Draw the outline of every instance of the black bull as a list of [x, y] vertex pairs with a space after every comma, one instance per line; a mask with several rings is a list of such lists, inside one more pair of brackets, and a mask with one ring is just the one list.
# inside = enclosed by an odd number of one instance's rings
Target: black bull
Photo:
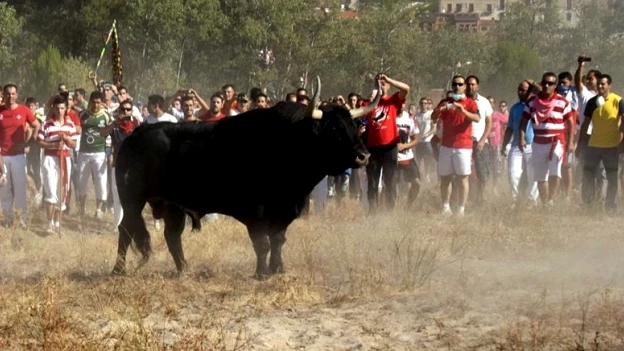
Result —
[[[219, 213], [235, 218], [247, 227], [257, 258], [256, 277], [261, 278], [284, 271], [281, 255], [287, 227], [299, 216], [309, 193], [327, 175], [339, 175], [349, 168], [361, 167], [367, 163], [369, 155], [359, 135], [357, 126], [349, 111], [341, 107], [325, 106], [320, 112], [295, 103], [282, 103], [270, 109], [254, 110], [214, 123], [160, 123], [138, 127], [121, 145], [116, 163], [116, 179], [123, 215], [119, 228], [118, 254], [113, 274], [124, 274], [127, 251], [132, 241], [142, 256], [139, 267], [147, 262], [151, 254], [150, 235], [141, 214], [146, 203], [150, 203], [155, 218], [164, 220], [164, 234], [168, 248], [179, 273], [183, 272], [186, 266], [181, 240], [187, 214], [191, 217], [193, 230], [200, 230], [200, 217], [210, 213]], [[375, 107], [364, 108], [361, 114]], [[271, 251], [269, 266], [266, 261]]]

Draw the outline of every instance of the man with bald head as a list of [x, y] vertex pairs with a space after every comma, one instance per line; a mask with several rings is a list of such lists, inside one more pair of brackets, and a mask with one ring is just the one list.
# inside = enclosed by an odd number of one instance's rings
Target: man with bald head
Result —
[[[519, 193], [519, 183], [524, 172], [528, 182], [527, 192], [527, 196], [531, 203], [536, 203], [538, 194], [537, 185], [534, 179], [531, 161], [533, 137], [534, 137], [533, 129], [531, 124], [527, 124], [525, 132], [526, 145], [522, 151], [519, 147], [519, 136], [520, 124], [526, 104], [533, 94], [533, 88], [529, 81], [525, 80], [519, 83], [517, 94], [519, 101], [512, 106], [509, 112], [509, 119], [500, 151], [503, 156], [508, 158], [508, 164], [509, 178], [513, 201], [517, 200]], [[507, 148], [511, 141], [509, 149]]]

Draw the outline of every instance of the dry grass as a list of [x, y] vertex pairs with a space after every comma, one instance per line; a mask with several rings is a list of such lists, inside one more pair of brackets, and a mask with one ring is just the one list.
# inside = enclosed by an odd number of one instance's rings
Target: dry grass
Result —
[[612, 218], [568, 204], [549, 212], [541, 210], [511, 210], [500, 197], [481, 209], [470, 209], [465, 218], [444, 218], [438, 212], [439, 202], [435, 185], [427, 185], [421, 195], [422, 208], [414, 212], [399, 211], [367, 218], [353, 201], [340, 208], [330, 205], [324, 217], [298, 220], [290, 227], [284, 252], [287, 274], [260, 283], [251, 278], [256, 259], [244, 226], [226, 217], [207, 225], [201, 233], [186, 232], [182, 238], [191, 270], [184, 278], [174, 278], [174, 265], [161, 234], [151, 230], [156, 255], [143, 269], [133, 272], [137, 256], [129, 254], [131, 275], [121, 278], [109, 277], [116, 250], [117, 236], [90, 218], [82, 222], [72, 217], [65, 218], [66, 235], [62, 237], [36, 235], [43, 223], [34, 220], [30, 231], [5, 230], [0, 233], [0, 350], [253, 350], [328, 349], [414, 350], [427, 349], [478, 350], [611, 350], [624, 348], [624, 317], [620, 252], [623, 248], [619, 217]]

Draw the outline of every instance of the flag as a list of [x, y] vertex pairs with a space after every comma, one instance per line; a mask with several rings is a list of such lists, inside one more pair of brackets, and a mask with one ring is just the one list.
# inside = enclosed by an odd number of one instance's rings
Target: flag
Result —
[[112, 55], [112, 70], [113, 84], [119, 88], [123, 83], [123, 69], [121, 59], [121, 53], [119, 43], [119, 39], [117, 29], [115, 23], [113, 26], [113, 32]]

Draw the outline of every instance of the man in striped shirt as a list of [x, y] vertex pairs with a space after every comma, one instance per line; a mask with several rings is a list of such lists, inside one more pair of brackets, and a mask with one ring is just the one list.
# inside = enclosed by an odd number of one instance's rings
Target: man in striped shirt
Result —
[[[570, 103], [563, 97], [555, 92], [557, 84], [557, 75], [549, 71], [542, 76], [541, 87], [541, 92], [530, 100], [525, 108], [520, 128], [520, 142], [519, 147], [522, 152], [527, 144], [525, 131], [528, 123], [532, 123], [534, 134], [531, 162], [533, 166], [534, 178], [538, 183], [540, 198], [544, 204], [551, 204], [560, 182], [562, 165], [565, 147], [570, 152], [574, 152], [574, 137], [576, 128]], [[570, 141], [566, 146], [566, 131]]]
[[68, 115], [68, 104], [66, 99], [61, 96], [57, 96], [52, 103], [52, 115], [43, 125], [39, 131], [37, 137], [37, 142], [44, 150], [44, 154], [42, 172], [42, 181], [44, 189], [47, 216], [49, 223], [48, 232], [53, 233], [59, 230], [59, 225], [60, 212], [64, 210], [66, 205], [67, 195], [70, 184], [72, 164], [70, 154], [70, 150], [76, 147], [76, 143], [79, 135], [74, 124]]

